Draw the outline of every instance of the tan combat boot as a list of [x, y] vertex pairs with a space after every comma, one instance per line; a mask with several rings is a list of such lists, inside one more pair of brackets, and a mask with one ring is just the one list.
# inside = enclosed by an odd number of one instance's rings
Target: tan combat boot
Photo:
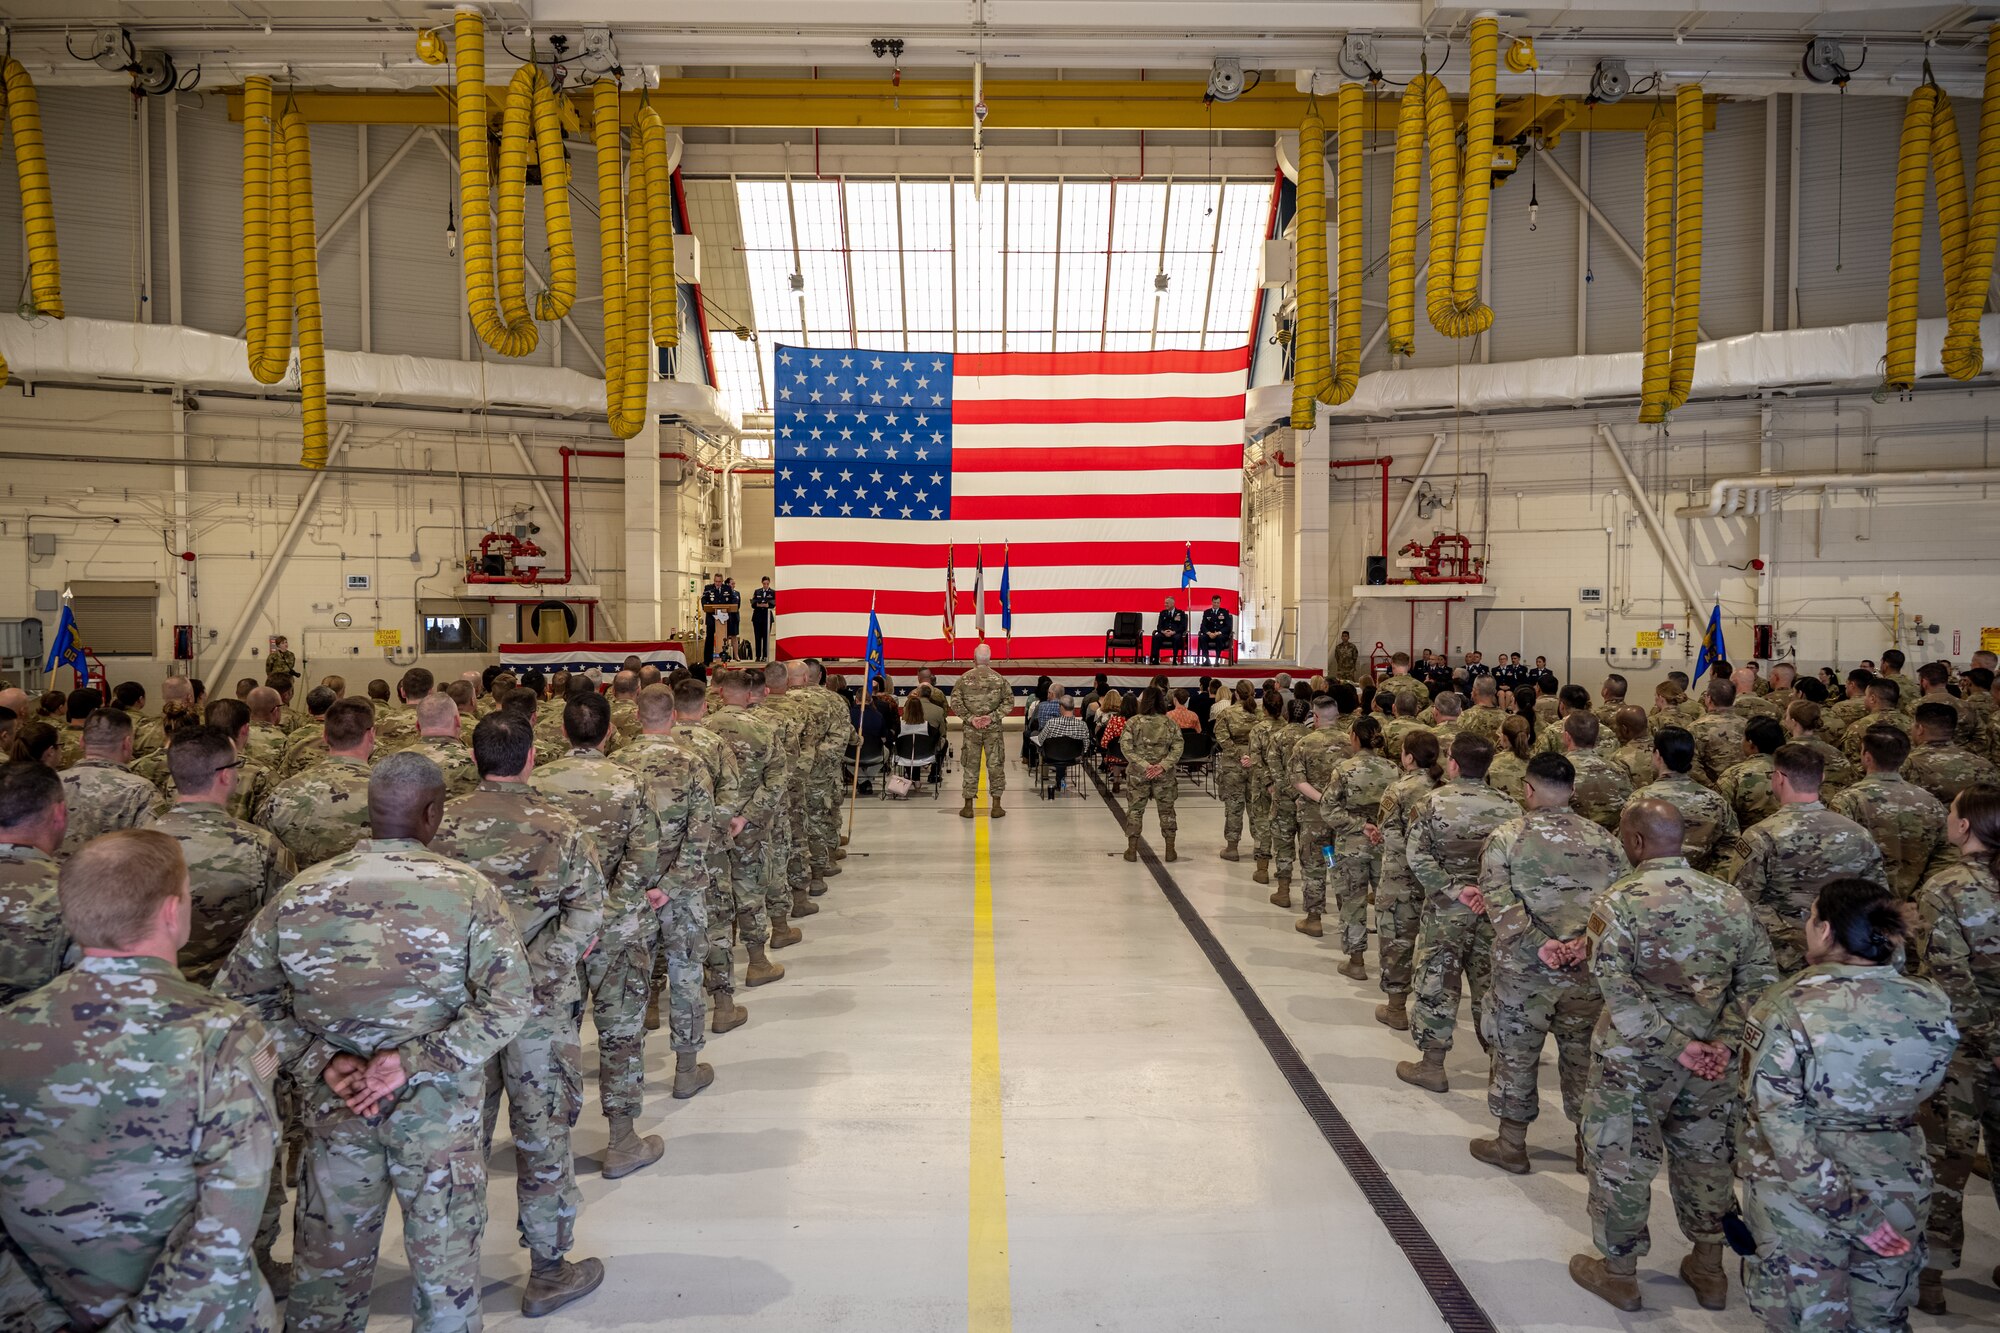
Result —
[[603, 1280], [604, 1268], [600, 1260], [589, 1258], [573, 1263], [560, 1256], [549, 1258], [534, 1254], [528, 1285], [522, 1303], [522, 1313], [529, 1318], [543, 1317], [596, 1290]]
[[690, 1099], [713, 1082], [714, 1074], [711, 1065], [697, 1062], [697, 1053], [692, 1051], [677, 1051], [676, 1056], [676, 1069], [672, 1092], [673, 1098], [683, 1100]]
[[1579, 1254], [1571, 1257], [1568, 1270], [1574, 1282], [1621, 1311], [1635, 1312], [1643, 1308], [1636, 1278], [1636, 1256], [1609, 1258]]
[[960, 811], [960, 817], [966, 819], [972, 819], [974, 816], [974, 798], [967, 796]]
[[1943, 1271], [1932, 1268], [1926, 1268], [1920, 1271], [1915, 1307], [1928, 1315], [1940, 1316], [1949, 1313], [1943, 1283]]
[[1001, 796], [996, 792], [990, 799], [989, 818], [994, 819], [1004, 818], [1006, 814], [1002, 804]]
[[847, 858], [846, 844], [847, 838], [843, 835], [841, 839], [841, 846], [837, 847], [834, 853], [834, 860], [837, 862]]
[[662, 1136], [650, 1135], [642, 1138], [635, 1133], [631, 1116], [610, 1116], [611, 1137], [602, 1162], [602, 1175], [608, 1179], [617, 1179], [630, 1174], [660, 1159], [665, 1151]]
[[1128, 835], [1128, 842], [1122, 858], [1127, 862], [1138, 862], [1138, 835]]
[[1220, 859], [1233, 862], [1240, 861], [1241, 857], [1238, 852], [1238, 841], [1232, 840], [1227, 842], [1220, 855]]
[[807, 893], [809, 897], [816, 898], [824, 895], [830, 890], [826, 882], [826, 875], [841, 873], [838, 867], [833, 867], [823, 874], [815, 873], [808, 882]]
[[1361, 952], [1350, 953], [1346, 960], [1336, 968], [1340, 975], [1359, 981], [1366, 981], [1368, 977], [1365, 967], [1365, 953]]
[[1269, 857], [1265, 855], [1256, 855], [1255, 860], [1255, 868], [1253, 874], [1253, 882], [1260, 884], [1266, 884], [1270, 883], [1269, 868]]
[[[1728, 1282], [1721, 1261], [1722, 1247], [1719, 1242], [1696, 1242], [1691, 1253], [1682, 1261], [1679, 1271], [1682, 1278], [1694, 1291], [1702, 1308], [1709, 1310], [1727, 1309]], [[1937, 1295], [1942, 1302], [1941, 1276], [1939, 1272], [1940, 1284]]]
[[749, 961], [745, 976], [747, 985], [754, 987], [777, 981], [785, 975], [784, 965], [771, 962], [767, 958], [765, 946], [760, 944], [747, 944]]
[[812, 902], [808, 890], [794, 889], [791, 894], [792, 902], [791, 917], [803, 917], [816, 914], [821, 910], [817, 903]]
[[1320, 912], [1308, 911], [1304, 917], [1295, 923], [1295, 930], [1299, 933], [1315, 938], [1320, 938], [1324, 935]]
[[1291, 875], [1281, 872], [1277, 875], [1275, 891], [1269, 896], [1269, 901], [1274, 905], [1284, 909], [1292, 906], [1290, 894]]
[[1407, 996], [1403, 994], [1389, 995], [1386, 1003], [1376, 1007], [1374, 1014], [1376, 1021], [1394, 1030], [1407, 1031], [1410, 1025], [1407, 1014]]
[[771, 912], [769, 917], [770, 931], [768, 944], [771, 949], [780, 949], [802, 943], [803, 935], [801, 930], [788, 924], [790, 911]]
[[659, 1031], [662, 1022], [660, 1004], [660, 996], [655, 993], [650, 996], [647, 1004], [644, 1019], [644, 1027], [646, 1031]]
[[1526, 1150], [1527, 1122], [1503, 1118], [1500, 1122], [1497, 1139], [1474, 1139], [1469, 1145], [1470, 1153], [1475, 1159], [1513, 1174], [1520, 1175], [1530, 1173], [1531, 1166]]
[[1163, 834], [1164, 851], [1163, 860], [1167, 862], [1177, 862], [1177, 856], [1175, 846], [1175, 836], [1171, 834]]
[[736, 1003], [731, 992], [724, 991], [714, 993], [711, 1021], [711, 1031], [718, 1036], [742, 1025], [747, 1021], [748, 1013], [746, 1008]]
[[827, 891], [824, 880], [843, 874], [845, 870], [836, 863], [843, 857], [837, 850], [834, 857], [834, 864], [830, 864], [823, 869], [815, 879], [814, 897]]
[[1436, 1093], [1443, 1093], [1450, 1090], [1444, 1064], [1444, 1049], [1423, 1049], [1419, 1062], [1398, 1062], [1395, 1072], [1400, 1080]]

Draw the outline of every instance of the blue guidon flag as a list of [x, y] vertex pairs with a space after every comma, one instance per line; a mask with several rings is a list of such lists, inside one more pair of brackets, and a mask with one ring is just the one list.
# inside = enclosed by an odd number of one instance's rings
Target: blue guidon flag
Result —
[[[1237, 611], [1243, 428], [1248, 348], [1223, 351], [937, 353], [779, 346], [774, 347], [776, 571], [787, 592], [777, 622], [778, 647], [787, 656], [853, 657], [865, 647], [856, 629], [875, 608], [889, 659], [944, 659], [953, 647], [944, 626], [983, 609], [947, 575], [954, 545], [1001, 545], [1008, 592], [1003, 609], [1018, 657], [1096, 657], [1115, 611], [1155, 608], [1197, 558], [1230, 610]], [[953, 600], [940, 618], [939, 582]]]

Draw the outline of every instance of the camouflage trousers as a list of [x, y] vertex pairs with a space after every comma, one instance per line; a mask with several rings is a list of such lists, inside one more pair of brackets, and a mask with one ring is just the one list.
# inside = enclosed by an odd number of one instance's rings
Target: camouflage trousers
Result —
[[[1745, 1215], [1760, 1244], [1757, 1254], [1744, 1263], [1743, 1289], [1751, 1309], [1771, 1332], [1832, 1333], [1836, 1330], [1908, 1330], [1907, 1312], [1915, 1299], [1918, 1274], [1929, 1263], [1921, 1226], [1908, 1253], [1896, 1259], [1884, 1258], [1840, 1235], [1826, 1236], [1780, 1224], [1772, 1216], [1786, 1205], [1765, 1199], [1757, 1188], [1746, 1190]], [[1804, 1211], [1809, 1207], [1803, 1200], [1790, 1202], [1790, 1207]]]
[[1233, 759], [1218, 760], [1216, 772], [1217, 789], [1224, 808], [1224, 841], [1230, 845], [1240, 842], [1250, 787], [1249, 772]]
[[1341, 940], [1343, 951], [1351, 955], [1364, 952], [1367, 946], [1369, 897], [1377, 862], [1365, 840], [1350, 835], [1347, 839], [1334, 842], [1335, 860], [1329, 871], [1331, 890], [1341, 923]]
[[1485, 1010], [1492, 967], [1493, 931], [1490, 921], [1454, 901], [1441, 906], [1432, 901], [1423, 905], [1413, 963], [1415, 1003], [1409, 1014], [1412, 1037], [1420, 1050], [1450, 1050], [1453, 1043], [1463, 981], [1470, 990], [1474, 1023], [1477, 1027]]
[[981, 757], [985, 759], [987, 787], [991, 796], [998, 797], [1006, 790], [1006, 759], [1003, 726], [992, 725], [983, 730], [966, 725], [961, 731], [962, 793], [965, 799], [973, 799], [978, 791]]
[[838, 756], [822, 760], [815, 766], [810, 787], [809, 820], [812, 870], [814, 877], [822, 878], [833, 867], [839, 838], [841, 801], [845, 790], [841, 782], [841, 765]]
[[1278, 876], [1289, 878], [1292, 872], [1297, 846], [1299, 830], [1296, 793], [1282, 786], [1272, 797], [1270, 825], [1274, 870]]
[[[767, 841], [759, 882], [762, 889], [764, 907], [767, 915], [774, 917], [788, 916], [791, 908], [792, 876], [795, 858], [790, 817], [782, 812]], [[806, 883], [800, 880], [797, 887], [804, 888]]]
[[1422, 903], [1422, 890], [1411, 877], [1400, 848], [1384, 848], [1381, 878], [1375, 896], [1375, 906], [1381, 989], [1388, 996], [1408, 995], [1412, 984], [1412, 958], [1419, 931]]
[[766, 853], [761, 832], [747, 827], [730, 848], [728, 880], [740, 935], [747, 944], [764, 945], [769, 939], [769, 921], [766, 906], [764, 864]]
[[486, 1168], [479, 1142], [481, 1075], [476, 1069], [460, 1077], [408, 1088], [388, 1114], [373, 1122], [355, 1116], [320, 1082], [305, 1111], [307, 1135], [294, 1226], [294, 1282], [285, 1312], [286, 1328], [301, 1333], [359, 1333], [365, 1327], [388, 1200], [393, 1192], [402, 1212], [405, 1250], [412, 1275], [414, 1333], [476, 1333], [481, 1327], [479, 1256], [485, 1217]]
[[273, 1249], [282, 1232], [282, 1210], [286, 1201], [288, 1188], [297, 1188], [296, 1169], [303, 1162], [305, 1141], [297, 1083], [282, 1067], [273, 1083], [273, 1098], [281, 1123], [281, 1136], [257, 1233], [253, 1241], [253, 1252], [261, 1264], [269, 1260]]
[[1676, 1062], [1677, 1051], [1665, 1052], [1645, 1062], [1618, 1056], [1600, 1057], [1589, 1073], [1580, 1122], [1589, 1182], [1588, 1209], [1597, 1248], [1606, 1256], [1645, 1255], [1650, 1251], [1649, 1217], [1653, 1182], [1664, 1156], [1672, 1201], [1681, 1230], [1690, 1241], [1714, 1243], [1722, 1240], [1721, 1221], [1733, 1199], [1731, 1122], [1737, 1105], [1736, 1079], [1702, 1080]]
[[1603, 1005], [1602, 994], [1583, 967], [1562, 972], [1539, 967], [1527, 972], [1510, 965], [1494, 969], [1488, 1000], [1489, 1025], [1492, 1035], [1492, 1060], [1488, 1093], [1489, 1111], [1498, 1118], [1532, 1123], [1539, 1114], [1538, 1065], [1548, 1037], [1554, 1035], [1564, 1115], [1573, 1123], [1580, 1122], [1590, 1063], [1591, 1034]]
[[579, 966], [580, 984], [591, 1005], [598, 1046], [598, 1077], [601, 1109], [606, 1116], [637, 1116], [643, 1107], [643, 1054], [645, 1019], [657, 946], [652, 940], [642, 938], [616, 942], [605, 937]]
[[720, 868], [711, 867], [706, 882], [706, 943], [703, 957], [704, 989], [712, 994], [734, 995], [734, 966], [731, 929], [737, 925], [739, 915], [731, 876], [725, 861]]
[[[1990, 1155], [2000, 1142], [2000, 1074], [1988, 1060], [1961, 1053], [1953, 1058], [1945, 1083], [1923, 1109], [1920, 1122], [1925, 1132], [1934, 1181], [1928, 1236], [1929, 1266], [1946, 1272], [1961, 1266], [1964, 1241], [1964, 1198], [1983, 1131]], [[2000, 1198], [2000, 1185], [1995, 1185], [1996, 1198]]]
[[538, 1008], [519, 1034], [488, 1067], [483, 1143], [489, 1154], [502, 1091], [506, 1093], [509, 1123], [517, 1157], [518, 1228], [523, 1244], [539, 1257], [559, 1257], [571, 1248], [580, 1193], [576, 1184], [570, 1139], [582, 1105], [579, 1059], [581, 998], [572, 985], [557, 999]]
[[705, 968], [710, 946], [707, 903], [704, 891], [696, 886], [671, 889], [668, 904], [658, 912], [659, 936], [657, 951], [660, 960], [655, 969], [656, 984], [662, 969], [666, 980], [664, 994], [667, 1000], [667, 1026], [675, 1052], [699, 1051], [705, 1044]]
[[1157, 802], [1159, 827], [1163, 837], [1174, 837], [1177, 833], [1177, 775], [1171, 765], [1155, 779], [1145, 777], [1141, 766], [1134, 762], [1131, 766], [1126, 799], [1128, 834], [1135, 837], [1143, 836], [1143, 816], [1148, 803]]
[[814, 874], [812, 858], [809, 802], [811, 785], [801, 779], [788, 794], [787, 805], [789, 836], [786, 865], [786, 895], [789, 903], [790, 890], [806, 888]]
[[1251, 770], [1246, 779], [1249, 795], [1249, 820], [1255, 855], [1259, 857], [1267, 857], [1271, 854], [1272, 834], [1272, 801], [1262, 777], [1256, 770]]

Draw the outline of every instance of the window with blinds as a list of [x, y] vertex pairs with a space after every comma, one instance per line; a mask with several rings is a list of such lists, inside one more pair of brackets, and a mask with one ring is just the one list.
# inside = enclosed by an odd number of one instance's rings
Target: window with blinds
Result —
[[97, 656], [153, 656], [157, 654], [159, 585], [153, 581], [74, 580], [68, 585], [79, 641]]

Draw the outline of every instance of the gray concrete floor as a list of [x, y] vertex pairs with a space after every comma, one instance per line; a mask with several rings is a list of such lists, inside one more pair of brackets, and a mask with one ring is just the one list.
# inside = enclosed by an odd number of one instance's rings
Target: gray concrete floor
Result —
[[[990, 825], [1011, 1325], [1024, 1330], [1442, 1328], [1435, 1307], [1144, 868], [1122, 862], [1122, 836], [1097, 797], [1041, 802], [1015, 767], [1006, 819]], [[538, 1328], [972, 1330], [1006, 1328], [967, 1316], [974, 829], [957, 814], [955, 773], [943, 800], [863, 801], [851, 854], [800, 946], [779, 952], [789, 976], [745, 995], [751, 1022], [707, 1047], [717, 1082], [688, 1103], [665, 1096], [672, 1060], [663, 1042], [648, 1052], [654, 1095], [641, 1127], [668, 1140], [661, 1164], [615, 1183], [594, 1174], [605, 1134], [592, 1079], [575, 1143], [584, 1198], [577, 1251], [607, 1260], [604, 1288]], [[1569, 1131], [1555, 1107], [1553, 1056], [1544, 1065], [1545, 1116], [1531, 1134], [1538, 1170], [1518, 1179], [1473, 1162], [1464, 1142], [1491, 1132], [1477, 1045], [1451, 1057], [1452, 1092], [1432, 1097], [1393, 1078], [1408, 1039], [1372, 1022], [1377, 986], [1338, 977], [1336, 947], [1298, 935], [1241, 864], [1217, 860], [1221, 813], [1214, 799], [1184, 791], [1176, 877], [1500, 1328], [1749, 1330], [1757, 1326], [1736, 1292], [1727, 1313], [1703, 1313], [1672, 1272], [1684, 1252], [1662, 1184], [1655, 1198], [1655, 1254], [1642, 1265], [1647, 1310], [1622, 1316], [1571, 1286], [1565, 1261], [1589, 1243], [1583, 1183], [1568, 1167]], [[515, 1327], [527, 1262], [514, 1237], [511, 1154], [496, 1150], [484, 1264], [487, 1326]], [[1952, 1281], [1953, 1316], [1915, 1319], [1917, 1329], [1988, 1327], [2000, 1319], [1986, 1275], [2000, 1257], [2000, 1227], [1991, 1192], [1974, 1180], [1967, 1265]], [[407, 1327], [407, 1277], [395, 1224], [386, 1240], [370, 1328]]]

